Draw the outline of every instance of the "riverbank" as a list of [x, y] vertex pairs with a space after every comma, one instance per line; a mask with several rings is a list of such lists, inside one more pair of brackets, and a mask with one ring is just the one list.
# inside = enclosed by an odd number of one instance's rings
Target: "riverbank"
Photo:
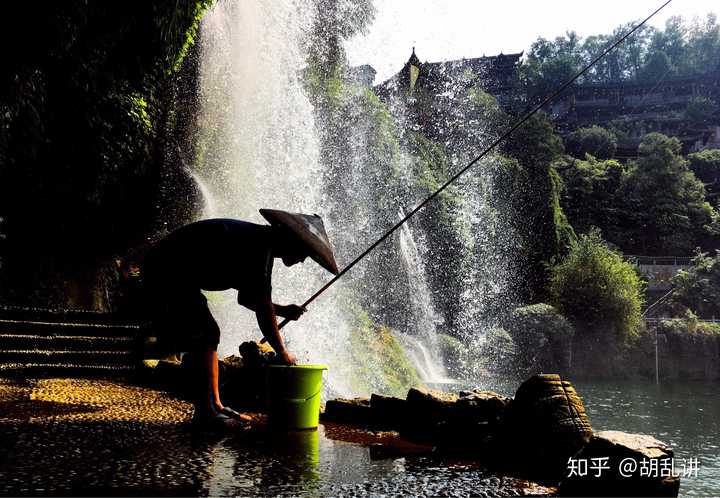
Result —
[[553, 490], [530, 482], [494, 474], [472, 462], [441, 459], [413, 448], [397, 446], [397, 435], [354, 429], [335, 424], [321, 425], [318, 431], [284, 434], [275, 434], [262, 430], [262, 415], [254, 416], [256, 430], [227, 435], [196, 432], [191, 427], [192, 405], [164, 391], [116, 380], [52, 378], [48, 379], [0, 380], [0, 443], [6, 450], [0, 458], [0, 496], [139, 496], [280, 495], [396, 494], [456, 496], [486, 494], [495, 496], [522, 495], [550, 495]]

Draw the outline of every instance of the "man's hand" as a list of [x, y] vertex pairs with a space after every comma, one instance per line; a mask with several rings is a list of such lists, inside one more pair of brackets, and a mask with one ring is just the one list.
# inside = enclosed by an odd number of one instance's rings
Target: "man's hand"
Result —
[[278, 355], [284, 364], [289, 365], [293, 365], [297, 364], [297, 359], [295, 355], [287, 350], [288, 349], [283, 349], [283, 351]]
[[298, 320], [307, 310], [299, 305], [291, 304], [283, 307], [283, 316], [290, 320]]

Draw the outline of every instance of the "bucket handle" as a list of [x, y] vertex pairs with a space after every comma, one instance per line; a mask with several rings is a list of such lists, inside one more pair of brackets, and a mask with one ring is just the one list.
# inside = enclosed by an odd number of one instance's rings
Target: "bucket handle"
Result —
[[312, 398], [320, 394], [322, 390], [319, 390], [307, 398], [283, 398], [282, 401], [285, 402], [293, 404], [300, 404], [304, 403], [308, 401]]

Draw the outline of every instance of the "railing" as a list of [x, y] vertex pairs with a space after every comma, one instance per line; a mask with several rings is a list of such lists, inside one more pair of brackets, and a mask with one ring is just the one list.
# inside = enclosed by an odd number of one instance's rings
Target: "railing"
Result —
[[635, 255], [625, 254], [623, 258], [634, 262], [639, 265], [648, 266], [692, 266], [693, 257], [689, 256], [688, 257], [678, 256], [655, 256]]

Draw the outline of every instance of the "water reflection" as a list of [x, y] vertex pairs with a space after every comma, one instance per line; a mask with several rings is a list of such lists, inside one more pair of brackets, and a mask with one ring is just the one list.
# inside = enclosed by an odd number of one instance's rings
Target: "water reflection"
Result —
[[[479, 466], [439, 460], [424, 454], [410, 452], [404, 457], [396, 455], [392, 458], [372, 458], [371, 445], [330, 439], [322, 424], [317, 431], [303, 431], [283, 433], [260, 432], [241, 437], [229, 437], [213, 443], [205, 453], [207, 457], [206, 477], [201, 494], [212, 496], [256, 495], [305, 496], [322, 496], [344, 494], [400, 494], [418, 496], [443, 494], [449, 496], [484, 493], [496, 496], [514, 495], [528, 483], [495, 476]], [[389, 436], [377, 435], [378, 441]]]

